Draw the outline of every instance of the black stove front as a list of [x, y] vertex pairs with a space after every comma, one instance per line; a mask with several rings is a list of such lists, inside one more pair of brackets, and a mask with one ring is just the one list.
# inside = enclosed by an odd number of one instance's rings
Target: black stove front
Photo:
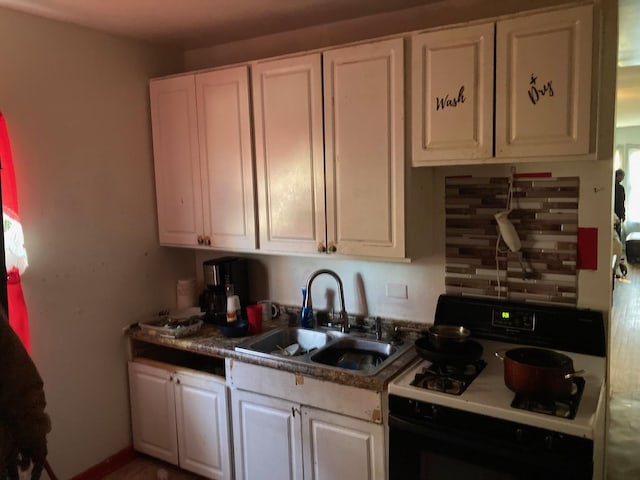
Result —
[[512, 422], [488, 416], [397, 396], [392, 394], [389, 398], [389, 463], [390, 480], [441, 480], [462, 479], [527, 480], [551, 479], [560, 480], [591, 480], [593, 475], [593, 441], [588, 439]]

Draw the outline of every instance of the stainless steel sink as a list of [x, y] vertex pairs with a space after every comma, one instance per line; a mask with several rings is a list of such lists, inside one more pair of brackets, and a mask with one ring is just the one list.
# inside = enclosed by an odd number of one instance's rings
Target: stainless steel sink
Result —
[[[236, 350], [268, 357], [274, 356], [283, 357], [288, 357], [292, 359], [297, 359], [323, 346], [330, 340], [331, 336], [334, 332], [327, 332], [316, 330], [312, 330], [294, 327], [288, 328], [285, 327], [269, 331], [253, 339], [235, 347]], [[300, 345], [300, 349], [295, 355], [291, 355], [286, 352], [287, 347], [294, 344]]]
[[303, 329], [298, 327], [283, 327], [265, 333], [242, 344], [235, 347], [236, 351], [268, 358], [275, 358], [281, 360], [311, 364], [320, 364], [327, 368], [342, 370], [348, 370], [354, 373], [365, 375], [374, 375], [384, 368], [409, 349], [412, 344], [406, 344], [398, 346], [385, 342], [350, 334], [333, 331]]
[[374, 374], [386, 365], [387, 360], [397, 352], [398, 348], [389, 343], [354, 337], [347, 337], [338, 339], [310, 356], [311, 361], [327, 365], [369, 374]]

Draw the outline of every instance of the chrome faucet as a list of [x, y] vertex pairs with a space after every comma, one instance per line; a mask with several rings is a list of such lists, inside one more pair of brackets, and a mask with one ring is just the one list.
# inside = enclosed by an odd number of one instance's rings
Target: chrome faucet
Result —
[[303, 307], [306, 308], [310, 308], [312, 304], [311, 295], [311, 287], [315, 278], [322, 274], [327, 274], [331, 276], [336, 280], [338, 287], [338, 292], [340, 299], [340, 316], [341, 332], [345, 333], [349, 333], [349, 323], [348, 316], [346, 311], [343, 290], [343, 285], [341, 279], [334, 271], [327, 269], [321, 269], [312, 273], [307, 280], [305, 301]]

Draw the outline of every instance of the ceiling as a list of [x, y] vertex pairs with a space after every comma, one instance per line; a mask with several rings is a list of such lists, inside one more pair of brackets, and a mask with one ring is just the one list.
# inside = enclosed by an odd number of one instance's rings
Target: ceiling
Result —
[[154, 43], [188, 49], [208, 46], [311, 26], [433, 3], [443, 0], [177, 0], [0, 0], [0, 5], [23, 12], [84, 26], [106, 32], [144, 40]]
[[[178, 0], [0, 0], [0, 5], [34, 15], [67, 22], [110, 33], [183, 49], [191, 49], [219, 44], [316, 25], [408, 8], [446, 0]], [[640, 125], [640, 0], [619, 0], [619, 63], [616, 114], [616, 126]]]

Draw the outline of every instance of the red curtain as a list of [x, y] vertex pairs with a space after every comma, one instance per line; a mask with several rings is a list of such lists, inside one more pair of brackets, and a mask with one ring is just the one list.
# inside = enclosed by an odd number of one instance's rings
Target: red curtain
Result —
[[27, 309], [20, 281], [20, 275], [27, 266], [27, 257], [24, 248], [24, 240], [19, 216], [18, 201], [14, 166], [9, 139], [4, 116], [0, 112], [0, 161], [1, 165], [0, 176], [2, 191], [3, 219], [3, 227], [5, 239], [5, 253], [7, 272], [8, 313], [10, 323], [22, 341], [26, 349], [30, 352], [30, 341]]

